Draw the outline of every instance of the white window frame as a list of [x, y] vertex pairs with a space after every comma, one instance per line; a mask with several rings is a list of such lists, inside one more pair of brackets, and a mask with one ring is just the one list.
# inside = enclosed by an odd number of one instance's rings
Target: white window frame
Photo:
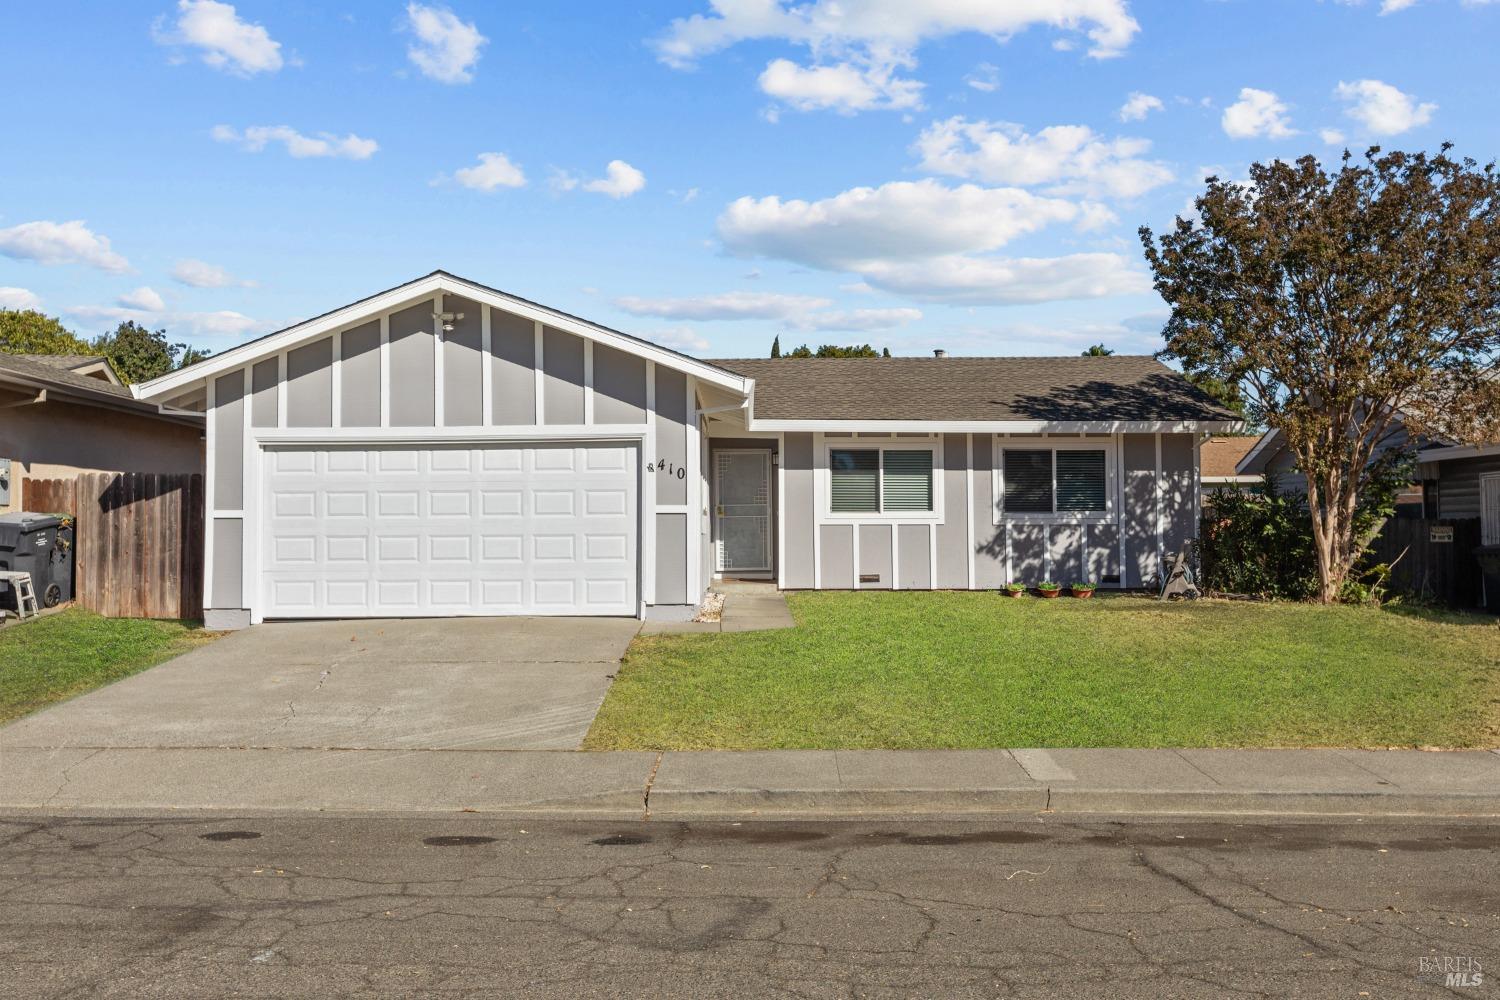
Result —
[[[1119, 513], [1117, 498], [1119, 494], [1116, 439], [1094, 438], [1090, 439], [1016, 438], [996, 437], [993, 444], [992, 467], [993, 494], [992, 523], [996, 525], [1011, 523], [1053, 524], [1060, 525], [1110, 524], [1118, 523]], [[1056, 451], [1100, 451], [1105, 455], [1105, 509], [1101, 511], [1079, 512], [1023, 512], [1009, 513], [1004, 510], [1004, 464], [1003, 451], [1008, 450], [1053, 451], [1053, 504], [1056, 505]]]
[[[942, 449], [940, 440], [928, 438], [882, 438], [878, 439], [836, 438], [825, 442], [819, 487], [819, 523], [838, 523], [874, 522], [893, 524], [942, 524], [944, 511]], [[929, 511], [836, 512], [832, 510], [832, 452], [839, 450], [875, 451], [879, 453], [877, 469], [877, 495], [883, 505], [884, 452], [888, 450], [901, 451], [928, 451], [932, 460], [932, 491], [933, 509]]]
[[1500, 488], [1500, 474], [1490, 473], [1479, 476], [1479, 509], [1481, 524], [1481, 545], [1500, 544], [1500, 523], [1492, 523], [1490, 515], [1485, 506], [1485, 494], [1491, 483], [1496, 484], [1496, 488]]

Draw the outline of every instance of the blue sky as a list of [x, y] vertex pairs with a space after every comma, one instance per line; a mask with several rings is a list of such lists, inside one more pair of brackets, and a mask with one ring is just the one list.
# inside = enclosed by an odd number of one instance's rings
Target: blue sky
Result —
[[1100, 340], [1123, 353], [1156, 350], [1164, 306], [1150, 289], [1135, 232], [1186, 210], [1206, 171], [1237, 178], [1253, 160], [1315, 153], [1332, 162], [1343, 147], [1434, 148], [1445, 139], [1482, 162], [1500, 150], [1493, 55], [1500, 38], [1500, 0], [945, 0], [915, 5], [907, 0], [690, 0], [598, 5], [370, 2], [339, 4], [162, 0], [150, 3], [4, 5], [0, 29], [14, 44], [0, 66], [8, 123], [0, 166], [0, 306], [40, 308], [89, 335], [129, 317], [215, 351], [440, 268], [705, 356], [762, 355], [778, 333], [784, 344], [868, 341], [901, 354], [1070, 354]]

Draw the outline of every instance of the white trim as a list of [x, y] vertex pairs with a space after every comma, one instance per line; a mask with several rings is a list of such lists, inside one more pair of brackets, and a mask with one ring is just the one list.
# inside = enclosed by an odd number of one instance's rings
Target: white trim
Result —
[[813, 586], [815, 590], [822, 589], [821, 556], [821, 545], [822, 523], [818, 516], [822, 494], [820, 488], [821, 481], [827, 477], [827, 453], [825, 447], [825, 435], [816, 431], [813, 436], [812, 472], [813, 476], [814, 508], [812, 512], [813, 524]]
[[435, 293], [451, 293], [569, 333], [576, 334], [698, 377], [702, 381], [748, 395], [754, 382], [712, 364], [692, 358], [544, 306], [518, 299], [446, 273], [434, 273], [252, 342], [228, 350], [195, 365], [132, 387], [132, 394], [138, 399], [174, 394], [179, 389], [322, 336], [331, 331], [432, 298]]
[[446, 424], [445, 401], [445, 345], [442, 315], [443, 309], [443, 294], [437, 294], [433, 300], [434, 313], [432, 330], [433, 336], [433, 427], [442, 428]]
[[1456, 446], [1433, 448], [1420, 451], [1416, 454], [1416, 461], [1424, 463], [1466, 458], [1500, 455], [1500, 443], [1473, 446]]
[[592, 340], [585, 339], [583, 343], [584, 348], [583, 367], [583, 423], [592, 424], [594, 420], [594, 344]]
[[1264, 475], [1254, 475], [1212, 476], [1200, 478], [1200, 483], [1212, 486], [1217, 485], [1249, 484], [1264, 482]]
[[[1073, 439], [1063, 440], [1048, 438], [1036, 440], [997, 437], [992, 440], [991, 469], [992, 498], [991, 523], [997, 526], [1008, 523], [1057, 525], [1112, 524], [1122, 521], [1123, 503], [1117, 505], [1115, 486], [1119, 473], [1110, 439]], [[1106, 465], [1105, 498], [1106, 506], [1103, 512], [1057, 513], [1005, 512], [1003, 507], [1004, 489], [1004, 468], [1003, 453], [1007, 447], [1013, 450], [1053, 451], [1053, 504], [1056, 505], [1056, 451], [1099, 451], [1104, 454]]]
[[205, 516], [203, 605], [205, 609], [215, 609], [213, 592], [214, 568], [214, 506], [216, 502], [216, 442], [217, 420], [216, 377], [208, 379], [206, 387], [205, 434], [205, 464], [204, 497]]
[[1161, 434], [1156, 434], [1154, 438], [1155, 449], [1154, 496], [1156, 544], [1156, 564], [1155, 568], [1158, 586], [1164, 584], [1164, 529], [1163, 510], [1164, 504], [1163, 489], [1162, 441]]
[[648, 424], [597, 424], [593, 425], [567, 425], [496, 427], [479, 426], [435, 428], [407, 427], [379, 428], [358, 427], [340, 428], [256, 428], [254, 434], [255, 440], [265, 444], [306, 444], [325, 443], [331, 445], [397, 443], [451, 443], [578, 440], [582, 441], [641, 440], [647, 435]]
[[390, 328], [388, 315], [381, 315], [379, 323], [379, 339], [380, 427], [385, 428], [390, 426], [391, 404]]
[[860, 524], [856, 522], [851, 525], [851, 553], [852, 575], [852, 590], [861, 590], [860, 575]]
[[[685, 429], [686, 499], [690, 511], [684, 521], [687, 534], [685, 547], [687, 563], [685, 581], [689, 603], [696, 605], [702, 602], [705, 588], [701, 580], [702, 530], [704, 518], [707, 513], [703, 499], [701, 418], [696, 415], [697, 397], [696, 379], [691, 375], [686, 377], [687, 421]], [[585, 341], [585, 423], [592, 423], [592, 343]]]
[[1005, 539], [1004, 550], [1006, 583], [1015, 582], [1012, 555], [1012, 536], [1015, 525], [1011, 523], [1002, 525]]
[[[815, 466], [816, 523], [850, 523], [859, 522], [889, 524], [946, 524], [944, 506], [945, 496], [942, 439], [929, 437], [898, 439], [824, 439], [821, 454], [823, 460], [820, 477]], [[932, 457], [932, 510], [927, 512], [918, 511], [876, 512], [832, 512], [831, 507], [831, 454], [832, 450], [875, 450], [881, 453], [877, 468], [879, 496], [883, 499], [883, 452], [887, 450], [929, 450]]]
[[[253, 491], [259, 488], [260, 476], [259, 449], [254, 446], [253, 433], [253, 364], [242, 369], [242, 410], [241, 461], [242, 473], [240, 517], [242, 521], [241, 534], [241, 608], [253, 608], [258, 605], [256, 588], [259, 551], [259, 529], [252, 526], [252, 517], [258, 517], [260, 506]], [[334, 351], [339, 350], [339, 340], [336, 334], [334, 341]], [[221, 516], [232, 516], [232, 512], [215, 512]], [[339, 362], [335, 356], [335, 374]]]
[[974, 468], [974, 442], [972, 433], [966, 436], [966, 464], [965, 471], [966, 509], [967, 569], [967, 589], [972, 590], [976, 589], [977, 581], [975, 534], [975, 523], [976, 517], [974, 479], [976, 472]]
[[481, 304], [481, 354], [482, 360], [481, 383], [481, 394], [483, 410], [481, 419], [482, 425], [488, 427], [493, 425], [493, 373], [492, 334], [490, 306]]
[[1490, 473], [1479, 476], [1478, 495], [1481, 529], [1481, 545], [1488, 545], [1500, 544], [1500, 523], [1492, 524], [1486, 510], [1486, 491], [1490, 483], [1495, 482], [1500, 489], [1500, 473]]
[[544, 331], [543, 324], [538, 320], [534, 325], [534, 422], [539, 427], [545, 424], [545, 412]]
[[[640, 594], [643, 606], [655, 605], [657, 541], [656, 536], [657, 494], [657, 476], [642, 473], [640, 490], [641, 530], [642, 553], [649, 552], [649, 567], [644, 553], [641, 562]], [[656, 429], [657, 423], [655, 362], [648, 360], [646, 364], [646, 423], [642, 435], [641, 467], [656, 460]], [[541, 386], [540, 363], [542, 351], [542, 332], [540, 322], [536, 327], [536, 351], [538, 363], [537, 388], [537, 424], [541, 427]]]
[[855, 420], [848, 421], [757, 419], [752, 415], [748, 422], [747, 430], [788, 432], [807, 431], [830, 433], [924, 433], [932, 435], [947, 433], [1046, 433], [1083, 434], [1228, 432], [1240, 427], [1239, 422], [1225, 421], [919, 421]]
[[[786, 531], [782, 529], [786, 522], [785, 501], [785, 435], [777, 435], [777, 448], [773, 455], [776, 479], [776, 506], [772, 521], [772, 527], [777, 537], [777, 554], [776, 577], [778, 589], [785, 589], [785, 566], [786, 562], [785, 543]], [[818, 528], [814, 525], [815, 534]]]
[[1193, 438], [1193, 465], [1192, 469], [1194, 502], [1192, 513], [1192, 537], [1195, 542], [1199, 539], [1201, 531], [1202, 511], [1201, 447], [1203, 442], [1203, 437], [1196, 434]]
[[288, 411], [290, 390], [289, 367], [288, 353], [284, 352], [277, 357], [278, 369], [277, 418], [276, 427], [285, 429], [288, 425]]
[[1062, 583], [1062, 581], [1056, 581], [1053, 577], [1053, 562], [1051, 548], [1051, 523], [1044, 523], [1044, 544], [1043, 577], [1045, 581]]
[[928, 589], [933, 590], [938, 589], [937, 578], [937, 545], [938, 525], [928, 525], [929, 551], [929, 584]]
[[1274, 428], [1262, 434], [1255, 444], [1236, 464], [1236, 472], [1242, 474], [1242, 470], [1250, 466], [1254, 461], [1272, 442], [1280, 438], [1280, 432]]
[[1121, 516], [1118, 520], [1119, 574], [1119, 589], [1123, 590], [1128, 588], [1127, 554], [1128, 550], [1126, 504], [1127, 475], [1124, 466], [1125, 439], [1123, 435], [1115, 439], [1120, 473], [1118, 477], [1118, 497]]
[[342, 426], [342, 388], [343, 330], [336, 331], [332, 338], [331, 391], [331, 404], [330, 425], [335, 428]]
[[900, 589], [899, 557], [899, 525], [891, 525], [890, 545], [891, 549], [891, 574], [890, 589], [894, 591]]

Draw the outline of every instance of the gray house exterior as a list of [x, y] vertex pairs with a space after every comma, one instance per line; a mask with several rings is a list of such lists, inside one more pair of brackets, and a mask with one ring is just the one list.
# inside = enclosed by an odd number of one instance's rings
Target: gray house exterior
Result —
[[761, 577], [788, 589], [977, 589], [1024, 581], [1096, 579], [1118, 588], [1147, 585], [1195, 532], [1199, 511], [1198, 446], [1204, 435], [1234, 427], [1234, 417], [1150, 358], [777, 359], [703, 361], [444, 272], [436, 272], [133, 388], [139, 398], [207, 415], [206, 609], [210, 627], [238, 627], [270, 618], [581, 614], [688, 617], [716, 577]]
[[1429, 493], [1429, 513], [1438, 518], [1480, 518], [1482, 545], [1500, 545], [1500, 443], [1482, 446], [1438, 446], [1425, 449], [1418, 453], [1419, 471]]

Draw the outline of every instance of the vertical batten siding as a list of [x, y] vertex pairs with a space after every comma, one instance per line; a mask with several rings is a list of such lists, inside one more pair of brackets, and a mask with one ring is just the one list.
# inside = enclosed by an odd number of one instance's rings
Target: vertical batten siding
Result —
[[[931, 589], [933, 585], [931, 574], [931, 545], [930, 534], [937, 526], [909, 524], [896, 527], [896, 564], [899, 568], [899, 576], [895, 583], [901, 589]], [[957, 548], [957, 555], [962, 556], [963, 551], [961, 546]], [[940, 556], [946, 550], [940, 549]]]
[[[688, 400], [686, 376], [679, 372], [656, 367], [655, 404], [656, 454], [648, 457], [648, 461], [676, 468], [686, 468], [687, 448]], [[679, 478], [671, 470], [663, 470], [656, 473], [658, 505], [686, 504], [688, 496], [685, 477]]]
[[538, 411], [536, 392], [538, 381], [535, 368], [536, 358], [536, 324], [522, 317], [492, 309], [490, 313], [491, 335], [490, 365], [491, 369], [491, 423], [498, 426], [526, 426], [535, 424]]
[[245, 606], [243, 590], [243, 519], [238, 517], [231, 518], [217, 517], [212, 519], [212, 542], [215, 552], [213, 567], [212, 591], [214, 608], [226, 610], [240, 609]]
[[833, 590], [854, 589], [856, 584], [855, 571], [856, 550], [855, 545], [855, 526], [851, 524], [834, 524], [824, 523], [818, 527], [819, 588]]
[[885, 523], [869, 523], [858, 526], [859, 576], [874, 576], [874, 581], [857, 583], [860, 589], [891, 589], [893, 576], [893, 526]]
[[908, 552], [904, 546], [901, 551], [902, 588], [919, 587], [914, 581], [920, 577], [928, 579], [921, 587], [935, 587], [945, 589], [962, 589], [968, 586], [969, 547], [971, 534], [969, 519], [969, 497], [966, 482], [968, 475], [967, 435], [949, 433], [941, 440], [944, 490], [943, 523], [931, 526], [937, 537], [932, 542], [936, 552], [936, 580], [932, 579], [933, 571], [931, 558], [921, 560], [923, 564], [919, 575], [908, 563]]
[[379, 427], [381, 414], [380, 336], [380, 323], [375, 321], [344, 331], [341, 335], [339, 370], [341, 385], [339, 405], [341, 426], [362, 428]]
[[214, 383], [215, 421], [213, 431], [214, 469], [210, 471], [213, 478], [213, 512], [243, 510], [244, 453], [244, 372], [237, 371], [218, 377]]
[[286, 409], [286, 427], [325, 428], [332, 426], [332, 338], [326, 338], [287, 352]]
[[974, 520], [976, 553], [975, 572], [975, 586], [980, 589], [994, 589], [1002, 586], [1010, 579], [1006, 556], [1008, 539], [1005, 526], [993, 523], [998, 500], [994, 497], [993, 467], [994, 436], [989, 434], [974, 434], [973, 439], [973, 467], [971, 481], [974, 499], [972, 514]]
[[428, 300], [391, 314], [389, 319], [390, 409], [390, 425], [400, 427], [435, 427], [435, 354], [432, 317], [433, 303]]
[[1124, 542], [1125, 564], [1122, 582], [1128, 588], [1144, 587], [1151, 581], [1156, 570], [1156, 526], [1157, 522], [1155, 469], [1156, 437], [1150, 434], [1125, 434], [1122, 446], [1122, 479], [1124, 506], [1121, 523], [1125, 535]]
[[544, 328], [543, 345], [543, 423], [550, 425], [580, 425], [584, 423], [584, 346], [582, 338], [550, 328]]
[[1165, 559], [1160, 572], [1166, 572], [1172, 565], [1178, 553], [1196, 537], [1198, 517], [1197, 504], [1197, 479], [1195, 475], [1195, 452], [1196, 444], [1193, 434], [1165, 434], [1161, 436], [1162, 473], [1160, 497], [1162, 503], [1163, 545], [1162, 554]]
[[600, 344], [595, 344], [593, 350], [593, 422], [603, 424], [615, 423], [626, 424], [644, 423], [646, 418], [646, 360]]
[[688, 556], [687, 539], [687, 515], [683, 513], [659, 513], [656, 516], [655, 605], [683, 605], [697, 602], [689, 599], [686, 569]]
[[452, 320], [454, 329], [443, 334], [442, 344], [443, 424], [450, 427], [479, 426], [484, 423], [482, 345], [483, 309], [478, 303], [450, 295], [445, 297], [444, 311], [455, 314], [462, 313], [463, 318]]
[[257, 363], [252, 370], [251, 426], [256, 427], [269, 428], [277, 426], [279, 381], [279, 361], [273, 358]]
[[813, 463], [814, 445], [811, 433], [786, 433], [783, 439], [783, 449], [780, 458], [782, 469], [784, 497], [783, 512], [780, 517], [783, 540], [784, 563], [782, 567], [783, 586], [789, 589], [810, 589], [816, 586], [815, 559], [817, 554], [815, 493]]

